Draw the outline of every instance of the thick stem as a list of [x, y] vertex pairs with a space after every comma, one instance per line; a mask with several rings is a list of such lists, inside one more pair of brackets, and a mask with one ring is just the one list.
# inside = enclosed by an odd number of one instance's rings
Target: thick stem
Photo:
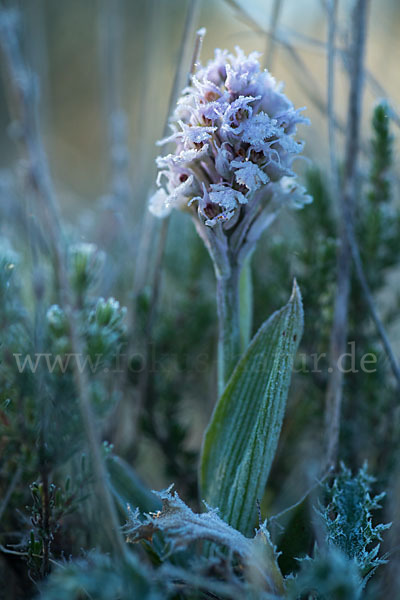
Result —
[[234, 369], [241, 354], [240, 318], [239, 307], [239, 284], [240, 270], [237, 265], [231, 269], [229, 276], [217, 278], [217, 303], [219, 323], [218, 356], [218, 392], [220, 397], [226, 385], [226, 384]]

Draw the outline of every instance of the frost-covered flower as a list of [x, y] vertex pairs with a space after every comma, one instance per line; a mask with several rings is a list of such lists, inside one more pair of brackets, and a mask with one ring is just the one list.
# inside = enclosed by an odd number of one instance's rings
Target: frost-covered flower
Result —
[[[254, 52], [247, 56], [238, 47], [235, 54], [216, 49], [214, 58], [205, 66], [199, 66], [191, 81], [191, 85], [183, 90], [171, 122], [172, 134], [158, 144], [175, 143], [173, 154], [157, 157], [159, 191], [150, 199], [150, 210], [157, 216], [164, 217], [174, 208], [191, 211], [204, 227], [211, 228], [220, 239], [229, 231], [229, 236], [235, 233], [237, 242], [243, 244], [245, 239], [253, 240], [271, 220], [271, 212], [284, 203], [298, 207], [310, 200], [295, 180], [292, 164], [303, 148], [303, 143], [295, 140], [296, 124], [308, 122], [282, 92], [282, 88], [267, 70], [260, 70], [259, 54]], [[206, 231], [202, 238], [211, 236]]]

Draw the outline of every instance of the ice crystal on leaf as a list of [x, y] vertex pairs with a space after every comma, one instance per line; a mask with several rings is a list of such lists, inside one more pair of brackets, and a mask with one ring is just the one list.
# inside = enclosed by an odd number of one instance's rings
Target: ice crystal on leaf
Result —
[[381, 508], [380, 503], [386, 494], [384, 492], [376, 496], [371, 496], [371, 485], [376, 480], [368, 474], [366, 463], [356, 475], [352, 476], [351, 472], [342, 462], [340, 471], [335, 479], [331, 488], [327, 487], [329, 501], [325, 509], [321, 512], [326, 526], [328, 543], [337, 547], [349, 558], [355, 561], [359, 568], [361, 576], [367, 579], [371, 576], [378, 566], [385, 563], [385, 559], [378, 556], [383, 532], [389, 528], [392, 524], [373, 524], [372, 512]]
[[283, 580], [277, 564], [277, 555], [269, 534], [266, 523], [260, 525], [253, 538], [248, 538], [238, 531], [230, 526], [218, 516], [218, 510], [212, 509], [206, 505], [207, 512], [196, 514], [181, 499], [176, 492], [172, 493], [171, 487], [161, 492], [153, 492], [162, 500], [162, 510], [141, 516], [138, 508], [134, 511], [129, 508], [129, 520], [126, 526], [127, 541], [131, 543], [146, 540], [152, 542], [155, 535], [160, 532], [167, 543], [170, 554], [186, 549], [192, 543], [207, 542], [212, 544], [211, 548], [225, 548], [231, 557], [235, 556], [246, 569], [250, 567], [254, 578], [256, 575], [262, 588], [280, 596], [283, 590]]

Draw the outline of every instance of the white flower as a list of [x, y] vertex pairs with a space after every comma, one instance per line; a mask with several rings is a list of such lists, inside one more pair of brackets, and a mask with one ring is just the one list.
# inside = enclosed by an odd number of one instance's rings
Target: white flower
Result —
[[149, 203], [149, 209], [151, 213], [157, 217], [163, 218], [169, 215], [172, 209], [172, 207], [169, 201], [169, 197], [163, 188], [159, 188], [150, 198]]
[[293, 178], [287, 177], [283, 177], [280, 181], [280, 191], [288, 202], [291, 207], [295, 209], [302, 209], [306, 205], [312, 203], [313, 200], [311, 196], [307, 194], [307, 190], [301, 185], [296, 182]]
[[238, 183], [245, 186], [250, 192], [252, 192], [258, 189], [269, 181], [268, 175], [259, 167], [254, 163], [250, 161], [238, 162], [240, 161], [232, 161], [231, 163], [232, 167], [235, 167], [235, 178]]
[[[303, 144], [295, 140], [296, 125], [306, 121], [282, 92], [282, 88], [266, 70], [261, 71], [258, 52], [247, 56], [238, 47], [234, 55], [225, 50], [216, 50], [214, 59], [204, 66], [200, 66], [192, 78], [191, 85], [184, 89], [171, 122], [172, 134], [159, 144], [174, 142], [176, 147], [174, 153], [155, 159], [160, 170], [157, 180], [160, 189], [150, 200], [150, 210], [158, 216], [167, 216], [173, 208], [192, 210], [192, 214], [198, 213], [206, 225], [215, 229], [216, 224], [221, 224], [223, 232], [240, 226], [241, 222], [261, 213], [251, 206], [262, 198], [264, 202], [276, 195], [277, 184], [282, 177], [295, 179], [295, 175], [291, 168], [294, 157], [302, 150]], [[301, 186], [285, 184], [279, 189], [282, 196], [288, 195], [296, 200], [292, 204], [297, 207], [306, 202], [305, 195], [300, 193]]]

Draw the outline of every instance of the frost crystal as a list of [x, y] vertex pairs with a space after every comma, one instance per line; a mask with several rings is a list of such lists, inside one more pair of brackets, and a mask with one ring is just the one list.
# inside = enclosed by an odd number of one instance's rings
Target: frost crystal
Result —
[[371, 496], [371, 485], [375, 479], [368, 474], [366, 463], [356, 475], [352, 476], [351, 471], [341, 462], [341, 470], [335, 479], [331, 488], [326, 488], [328, 495], [329, 502], [327, 506], [321, 513], [327, 529], [327, 539], [328, 543], [340, 549], [349, 559], [354, 560], [360, 570], [361, 576], [367, 579], [371, 576], [378, 566], [388, 561], [378, 556], [383, 532], [389, 528], [392, 524], [373, 523], [372, 511], [382, 508], [380, 502], [386, 493], [375, 496]]
[[262, 588], [274, 593], [267, 598], [282, 598], [283, 582], [277, 563], [278, 556], [270, 538], [266, 523], [261, 524], [253, 538], [248, 538], [230, 526], [218, 516], [218, 510], [210, 508], [205, 504], [207, 511], [200, 514], [194, 513], [180, 498], [176, 492], [171, 492], [173, 485], [166, 490], [159, 492], [152, 492], [162, 500], [162, 509], [155, 513], [141, 515], [138, 509], [133, 510], [128, 506], [129, 519], [125, 529], [128, 542], [133, 543], [143, 540], [153, 541], [154, 536], [158, 533], [162, 534], [168, 555], [187, 549], [191, 545], [206, 542], [214, 549], [223, 548], [228, 551], [230, 558], [234, 556], [245, 567], [251, 569], [253, 578], [256, 576]]
[[[309, 122], [293, 106], [269, 72], [260, 68], [258, 52], [247, 56], [237, 47], [236, 55], [217, 49], [214, 58], [205, 66], [199, 66], [189, 86], [183, 92], [171, 121], [172, 134], [158, 144], [175, 143], [174, 153], [157, 159], [159, 189], [150, 201], [150, 211], [163, 218], [175, 208], [198, 212], [201, 221], [210, 228], [220, 225], [224, 231], [246, 220], [247, 213], [256, 214], [257, 204], [263, 209], [266, 201], [274, 199], [298, 208], [310, 200], [296, 183], [291, 163], [302, 150], [303, 144], [294, 139], [297, 124]], [[284, 185], [280, 185], [282, 178], [289, 179]]]

